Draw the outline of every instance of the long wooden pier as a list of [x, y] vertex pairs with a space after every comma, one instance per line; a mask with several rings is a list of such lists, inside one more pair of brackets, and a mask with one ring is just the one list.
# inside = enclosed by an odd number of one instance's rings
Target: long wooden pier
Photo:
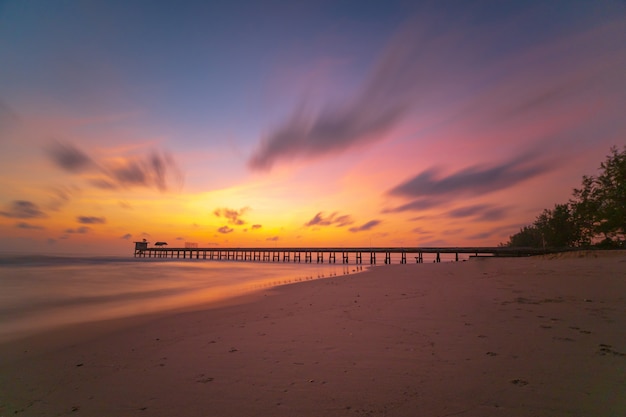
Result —
[[295, 248], [291, 247], [275, 248], [172, 248], [136, 246], [134, 256], [144, 258], [164, 258], [233, 261], [272, 262], [337, 263], [337, 258], [344, 264], [349, 264], [351, 259], [355, 264], [363, 264], [364, 259], [373, 265], [379, 261], [389, 265], [392, 261], [392, 256], [402, 264], [407, 263], [407, 259], [414, 258], [416, 263], [424, 263], [424, 254], [434, 254], [433, 262], [441, 262], [443, 254], [455, 254], [454, 260], [459, 262], [459, 255], [464, 254], [477, 257], [493, 256], [498, 257], [522, 257], [549, 253], [545, 250], [530, 248], [484, 247], [377, 247], [373, 248], [359, 247], [348, 248], [344, 247], [327, 247]]

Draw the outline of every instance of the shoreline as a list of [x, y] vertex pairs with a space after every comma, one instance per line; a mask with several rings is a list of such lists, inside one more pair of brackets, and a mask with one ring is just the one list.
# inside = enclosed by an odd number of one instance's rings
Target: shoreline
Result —
[[113, 326], [102, 333], [49, 349], [16, 342], [13, 359], [0, 362], [0, 414], [39, 415], [195, 415], [408, 416], [416, 415], [527, 416], [616, 415], [625, 409], [626, 366], [626, 253], [592, 256], [585, 254], [554, 259], [538, 258], [475, 259], [459, 263], [387, 265], [359, 273], [270, 288], [238, 303], [214, 308], [149, 317], [125, 327]]

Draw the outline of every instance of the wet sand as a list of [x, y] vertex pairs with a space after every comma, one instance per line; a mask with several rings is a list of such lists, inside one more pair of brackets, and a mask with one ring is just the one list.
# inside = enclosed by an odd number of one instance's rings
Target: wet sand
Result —
[[80, 416], [487, 416], [626, 416], [626, 252], [577, 253], [541, 258], [505, 259], [475, 259], [468, 262], [380, 266], [366, 273], [293, 284], [268, 290], [223, 306], [188, 312], [81, 325], [0, 346], [0, 415], [39, 416], [65, 415]]

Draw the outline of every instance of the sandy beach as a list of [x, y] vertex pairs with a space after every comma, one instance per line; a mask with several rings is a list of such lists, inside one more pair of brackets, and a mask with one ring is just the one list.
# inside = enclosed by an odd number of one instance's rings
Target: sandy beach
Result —
[[626, 408], [626, 252], [583, 253], [520, 259], [475, 259], [465, 262], [379, 266], [368, 272], [277, 287], [225, 305], [191, 311], [75, 326], [0, 346], [0, 416], [487, 416], [625, 416]]

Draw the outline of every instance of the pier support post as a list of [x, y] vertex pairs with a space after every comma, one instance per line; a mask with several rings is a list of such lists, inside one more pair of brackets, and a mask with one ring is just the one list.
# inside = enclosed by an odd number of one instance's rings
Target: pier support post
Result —
[[286, 251], [283, 254], [283, 262], [289, 262], [290, 260], [290, 252]]
[[323, 252], [317, 252], [317, 263], [322, 263], [324, 262], [323, 257]]
[[385, 255], [385, 264], [391, 264], [391, 259], [390, 252], [386, 252]]
[[335, 263], [336, 259], [335, 254], [336, 256], [335, 252], [330, 252], [329, 255], [329, 262], [330, 264], [332, 260], [332, 263]]
[[305, 263], [312, 263], [312, 253], [310, 252], [305, 252]]
[[342, 263], [347, 264], [349, 263], [349, 254], [347, 252], [343, 252], [342, 255], [342, 259], [343, 257]]
[[299, 252], [295, 252], [294, 255], [294, 264], [297, 260], [298, 263], [300, 263], [301, 253]]
[[440, 256], [440, 252], [437, 252], [436, 257], [436, 262], [439, 263], [441, 262]]
[[376, 264], [376, 256], [375, 252], [370, 252], [370, 264]]
[[401, 264], [406, 264], [406, 253], [404, 252], [402, 252], [401, 257]]
[[358, 264], [362, 264], [362, 254], [361, 252], [357, 252], [356, 255], [356, 263]]

